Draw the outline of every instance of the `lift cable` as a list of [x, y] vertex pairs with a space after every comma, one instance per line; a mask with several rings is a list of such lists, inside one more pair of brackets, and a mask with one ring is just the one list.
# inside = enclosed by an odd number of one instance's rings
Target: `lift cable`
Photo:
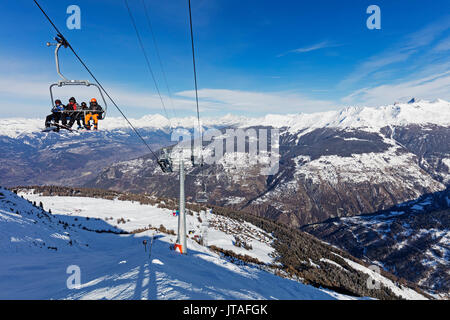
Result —
[[197, 198], [197, 202], [207, 202], [206, 195], [206, 185], [204, 172], [203, 147], [203, 134], [200, 119], [199, 105], [198, 92], [197, 75], [196, 70], [195, 51], [194, 38], [192, 18], [191, 7], [191, 0], [188, 0], [189, 14], [190, 30], [192, 53], [192, 57], [194, 77], [195, 90], [196, 100], [196, 105], [198, 125], [199, 129], [200, 149], [200, 174], [203, 186], [203, 190], [199, 194], [203, 196]]
[[53, 27], [57, 33], [58, 37], [60, 37], [67, 45], [71, 50], [78, 60], [83, 66], [107, 96], [113, 104], [123, 117], [128, 123], [133, 130], [156, 159], [158, 160], [158, 158], [154, 151], [150, 147], [139, 132], [133, 125], [125, 115], [109, 94], [87, 66], [85, 63], [76, 52], [69, 42], [67, 40], [56, 26], [54, 23], [37, 1], [38, 0], [33, 0], [34, 2], [50, 23]]
[[163, 65], [156, 39], [151, 22], [150, 17], [147, 6], [145, 2], [145, 0], [142, 0], [142, 4], [143, 6], [146, 19], [152, 38], [155, 49], [156, 54], [158, 59], [161, 71], [166, 87], [168, 94], [169, 99], [171, 104], [171, 108], [173, 116], [175, 117], [174, 105], [171, 91], [169, 87], [165, 71]]
[[191, 9], [191, 2], [192, 1], [188, 0], [189, 9], [190, 29], [191, 40], [192, 52], [193, 65], [194, 79], [195, 88], [196, 100], [196, 106], [199, 131], [200, 138], [202, 144], [203, 137], [202, 130], [200, 122], [199, 103], [198, 100], [198, 92], [197, 77], [196, 72], [195, 51], [194, 41], [193, 30], [192, 18]]
[[142, 39], [140, 35], [134, 18], [128, 3], [128, 0], [124, 0], [124, 2], [127, 8], [129, 15], [131, 21], [135, 31], [140, 47], [146, 61], [147, 66], [150, 74], [152, 78], [159, 97], [165, 114], [169, 121], [170, 127], [172, 128], [171, 122], [167, 112], [166, 107], [162, 98], [153, 70], [151, 66], [149, 58], [146, 50], [143, 43]]

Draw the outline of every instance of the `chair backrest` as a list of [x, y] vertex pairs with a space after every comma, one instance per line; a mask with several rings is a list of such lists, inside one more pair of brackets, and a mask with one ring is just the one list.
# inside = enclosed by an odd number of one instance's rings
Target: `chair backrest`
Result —
[[208, 198], [206, 192], [202, 191], [199, 191], [196, 196], [196, 202], [202, 203], [206, 203], [208, 200]]
[[83, 86], [88, 87], [92, 86], [96, 87], [103, 102], [103, 111], [100, 116], [98, 120], [102, 120], [106, 118], [107, 108], [107, 103], [103, 95], [102, 91], [98, 85], [94, 83], [91, 83], [87, 80], [70, 80], [62, 81], [62, 80], [55, 83], [51, 84], [49, 88], [50, 92], [50, 95], [52, 106], [55, 107], [53, 90], [57, 85], [57, 87], [76, 86]]

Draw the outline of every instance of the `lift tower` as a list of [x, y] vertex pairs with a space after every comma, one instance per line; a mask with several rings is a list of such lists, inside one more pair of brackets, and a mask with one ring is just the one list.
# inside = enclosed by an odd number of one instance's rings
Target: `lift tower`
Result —
[[184, 162], [182, 152], [180, 152], [179, 173], [180, 186], [179, 201], [179, 205], [178, 228], [178, 235], [175, 247], [176, 250], [183, 254], [187, 254], [186, 228], [186, 224], [185, 201], [185, 187], [184, 185], [185, 179]]

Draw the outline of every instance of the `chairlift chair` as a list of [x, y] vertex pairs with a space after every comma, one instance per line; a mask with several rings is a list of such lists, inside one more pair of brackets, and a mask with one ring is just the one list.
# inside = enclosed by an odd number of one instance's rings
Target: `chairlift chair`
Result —
[[173, 172], [173, 170], [171, 164], [168, 159], [163, 159], [159, 158], [157, 161], [161, 168], [164, 173], [171, 172], [169, 173]]
[[[47, 42], [47, 46], [56, 46], [55, 53], [55, 57], [56, 69], [58, 74], [62, 79], [55, 83], [51, 84], [49, 88], [50, 92], [51, 103], [53, 108], [55, 107], [55, 102], [53, 90], [54, 87], [77, 86], [83, 86], [88, 87], [92, 86], [96, 87], [103, 102], [103, 112], [100, 113], [98, 120], [102, 120], [106, 118], [107, 107], [107, 103], [102, 92], [101, 88], [95, 83], [91, 83], [87, 80], [70, 80], [65, 77], [60, 71], [59, 57], [58, 55], [60, 47], [62, 46], [66, 49], [69, 45], [66, 40], [62, 35], [58, 34], [54, 39], [56, 40], [56, 43]], [[85, 113], [90, 111], [86, 110]], [[76, 111], [81, 111], [80, 109]]]
[[173, 166], [171, 158], [166, 148], [164, 148], [160, 150], [160, 154], [157, 161], [159, 165], [164, 173], [171, 172], [173, 172]]
[[196, 197], [196, 202], [200, 203], [204, 203], [208, 202], [207, 190], [206, 189], [206, 184], [204, 184], [204, 190], [200, 191], [197, 192]]
[[201, 203], [206, 203], [208, 200], [206, 192], [202, 191], [199, 191], [197, 194], [196, 198], [196, 202]]
[[[206, 185], [204, 182], [203, 165], [204, 165], [203, 156], [204, 155], [201, 155], [199, 164], [195, 164], [196, 166], [199, 165], [201, 169], [201, 173], [204, 189], [205, 190], [199, 191], [197, 192], [195, 201], [199, 203], [204, 203], [208, 202], [208, 198], [207, 194]], [[193, 153], [193, 149], [191, 149], [192, 154], [191, 156], [191, 160], [194, 164], [193, 158], [194, 159]]]

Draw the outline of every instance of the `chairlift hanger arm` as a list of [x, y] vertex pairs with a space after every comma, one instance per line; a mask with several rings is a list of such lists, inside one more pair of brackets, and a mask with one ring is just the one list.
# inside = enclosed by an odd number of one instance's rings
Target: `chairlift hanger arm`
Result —
[[[57, 44], [53, 43], [47, 42], [47, 46], [49, 47], [54, 45], [55, 47], [56, 45], [55, 52], [55, 59], [56, 69], [58, 74], [63, 80], [64, 81], [68, 81], [68, 79], [62, 75], [61, 71], [60, 73], [59, 55], [58, 55], [60, 47], [62, 46], [67, 47], [67, 43], [65, 40], [64, 44], [61, 42], [57, 40]], [[55, 37], [55, 41], [57, 38], [58, 37]]]
[[47, 42], [47, 46], [56, 46], [55, 51], [55, 57], [56, 69], [58, 74], [62, 79], [55, 83], [50, 86], [50, 93], [52, 106], [55, 108], [53, 91], [53, 87], [58, 86], [58, 87], [69, 86], [84, 86], [88, 87], [92, 85], [97, 88], [103, 102], [104, 109], [102, 119], [104, 119], [106, 114], [107, 108], [107, 103], [100, 86], [95, 83], [91, 83], [87, 80], [70, 80], [65, 77], [60, 70], [59, 55], [59, 50], [62, 46], [65, 48], [69, 47], [69, 43], [67, 41], [59, 32], [54, 39], [56, 43]]

